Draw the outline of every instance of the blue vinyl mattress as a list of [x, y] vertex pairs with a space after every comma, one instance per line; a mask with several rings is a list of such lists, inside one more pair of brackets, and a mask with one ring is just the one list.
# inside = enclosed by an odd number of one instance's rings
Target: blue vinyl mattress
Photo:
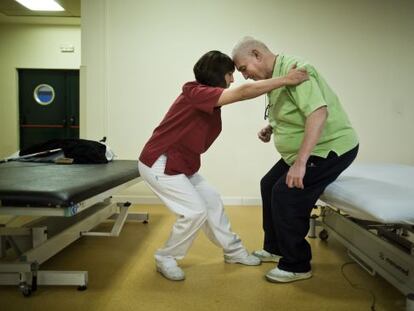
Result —
[[0, 164], [0, 198], [1, 206], [53, 207], [69, 207], [117, 186], [139, 177], [137, 161], [129, 160], [117, 160], [104, 164], [73, 164], [67, 165], [48, 163], [14, 162], [9, 162]]

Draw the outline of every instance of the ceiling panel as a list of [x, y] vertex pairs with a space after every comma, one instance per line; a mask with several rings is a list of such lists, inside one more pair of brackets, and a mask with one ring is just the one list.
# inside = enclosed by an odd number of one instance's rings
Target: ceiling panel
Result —
[[6, 16], [40, 16], [45, 17], [49, 16], [54, 17], [58, 16], [59, 17], [80, 17], [80, 4], [81, 0], [56, 0], [66, 11], [58, 12], [34, 11], [32, 11], [19, 4], [19, 3], [13, 0], [0, 0], [0, 13]]

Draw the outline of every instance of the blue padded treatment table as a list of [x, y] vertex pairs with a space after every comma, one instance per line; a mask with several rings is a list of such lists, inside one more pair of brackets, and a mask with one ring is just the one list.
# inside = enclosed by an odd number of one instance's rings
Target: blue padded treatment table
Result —
[[47, 163], [19, 162], [11, 162], [0, 164], [0, 201], [2, 206], [59, 207], [69, 207], [93, 196], [124, 183], [139, 177], [137, 165], [137, 161], [127, 160], [118, 160], [104, 164], [70, 164], [70, 165]]
[[[22, 215], [29, 216], [30, 222], [19, 227], [8, 224], [0, 224], [0, 260], [0, 269], [0, 285], [17, 285], [24, 296], [28, 296], [40, 285], [62, 285], [77, 286], [81, 289], [86, 289], [88, 282], [88, 271], [55, 271], [41, 270], [40, 265], [75, 241], [84, 236], [118, 237], [126, 220], [133, 220], [147, 222], [149, 213], [137, 213], [128, 211], [132, 203], [118, 201], [117, 193], [141, 181], [136, 160], [117, 160], [104, 164], [63, 164], [28, 162], [9, 162], [0, 164], [0, 214], [10, 216], [14, 219]], [[97, 232], [93, 231], [96, 226], [108, 220], [114, 220], [112, 230], [105, 232]], [[15, 256], [8, 258], [13, 249]]]

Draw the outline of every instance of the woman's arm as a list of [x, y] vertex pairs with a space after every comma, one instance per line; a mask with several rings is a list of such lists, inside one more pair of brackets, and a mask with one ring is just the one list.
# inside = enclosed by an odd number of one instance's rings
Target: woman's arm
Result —
[[308, 75], [305, 69], [296, 69], [294, 66], [285, 77], [273, 78], [268, 79], [254, 82], [246, 83], [240, 86], [233, 88], [225, 89], [221, 95], [216, 105], [217, 106], [221, 106], [239, 101], [245, 100], [257, 97], [270, 91], [284, 86], [292, 86], [297, 85], [308, 79]]

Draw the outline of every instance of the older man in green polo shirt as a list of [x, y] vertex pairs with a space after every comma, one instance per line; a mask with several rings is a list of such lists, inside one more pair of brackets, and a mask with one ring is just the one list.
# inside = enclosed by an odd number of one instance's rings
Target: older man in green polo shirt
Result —
[[309, 75], [309, 80], [295, 87], [283, 87], [268, 93], [268, 104], [265, 111], [265, 120], [267, 117], [270, 124], [258, 133], [258, 137], [264, 142], [270, 142], [272, 133], [276, 149], [282, 157], [261, 180], [261, 190], [263, 210], [264, 248], [253, 253], [263, 261], [278, 262], [277, 266], [266, 274], [267, 280], [273, 282], [291, 282], [311, 277], [311, 249], [305, 238], [309, 228], [309, 219], [312, 208], [326, 187], [336, 179], [354, 160], [358, 151], [358, 138], [337, 96], [314, 67], [303, 60], [292, 56], [272, 53], [265, 44], [251, 37], [245, 37], [234, 47], [232, 55], [237, 68], [243, 75], [245, 79], [259, 80], [286, 75], [293, 66], [304, 67]]

